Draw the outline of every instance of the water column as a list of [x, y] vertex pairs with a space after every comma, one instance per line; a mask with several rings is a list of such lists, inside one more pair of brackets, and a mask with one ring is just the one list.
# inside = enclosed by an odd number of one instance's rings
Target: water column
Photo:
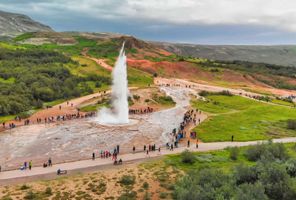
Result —
[[128, 96], [128, 91], [127, 68], [127, 64], [126, 62], [127, 60], [124, 49], [124, 42], [123, 44], [118, 57], [114, 69], [113, 67], [112, 76], [112, 89], [111, 96], [112, 106], [110, 109], [104, 108], [99, 111], [98, 119], [99, 123], [108, 124], [125, 124], [129, 123], [129, 119]]

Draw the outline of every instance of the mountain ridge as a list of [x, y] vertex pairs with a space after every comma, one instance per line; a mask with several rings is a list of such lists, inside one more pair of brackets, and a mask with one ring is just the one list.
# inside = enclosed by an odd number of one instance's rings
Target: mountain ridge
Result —
[[273, 64], [279, 65], [292, 66], [296, 67], [296, 45], [208, 45], [176, 43], [158, 42], [151, 42], [154, 44], [170, 52], [183, 56], [189, 56], [209, 59], [213, 60], [217, 60], [230, 61], [237, 60], [253, 62]]
[[0, 37], [5, 38], [11, 38], [27, 32], [53, 32], [54, 30], [50, 27], [47, 25], [45, 25], [32, 19], [28, 16], [23, 14], [14, 13], [3, 11], [0, 10]]

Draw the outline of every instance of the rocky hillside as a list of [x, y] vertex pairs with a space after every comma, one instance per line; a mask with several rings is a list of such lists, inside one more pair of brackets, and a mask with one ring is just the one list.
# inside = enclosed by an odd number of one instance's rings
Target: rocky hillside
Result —
[[205, 58], [215, 60], [223, 60], [230, 61], [237, 60], [255, 62], [274, 64], [281, 65], [292, 66], [296, 66], [296, 45], [267, 46], [262, 46], [240, 45], [204, 45], [184, 44], [162, 43], [156, 43], [156, 44], [170, 52], [185, 56], [192, 56], [201, 58]]
[[0, 37], [4, 38], [7, 37], [14, 37], [23, 33], [30, 32], [34, 32], [41, 31], [50, 32], [54, 31], [48, 26], [42, 24], [33, 20], [29, 17], [25, 15], [13, 13], [3, 12], [5, 11], [0, 11]]

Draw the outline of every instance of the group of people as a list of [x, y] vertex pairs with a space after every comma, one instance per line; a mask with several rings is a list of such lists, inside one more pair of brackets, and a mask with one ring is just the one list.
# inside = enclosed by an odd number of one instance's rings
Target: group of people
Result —
[[146, 155], [149, 155], [149, 152], [153, 151], [157, 151], [158, 149], [159, 154], [161, 150], [161, 149], [160, 145], [157, 149], [156, 146], [155, 144], [152, 145], [148, 145], [146, 146], [145, 144], [143, 149], [145, 150], [143, 151], [146, 152]]
[[[113, 161], [117, 163], [118, 161], [117, 162], [117, 157], [120, 151], [120, 147], [118, 144], [112, 151], [108, 150], [101, 150], [100, 153], [100, 158], [102, 159], [111, 158], [111, 156]], [[92, 160], [95, 160], [96, 158], [96, 154], [94, 151], [92, 154]], [[122, 163], [122, 159], [118, 160], [121, 162], [119, 163]]]
[[[183, 117], [183, 121], [180, 124], [178, 129], [173, 129], [172, 133], [171, 134], [172, 138], [172, 142], [166, 144], [166, 147], [172, 151], [173, 151], [174, 147], [178, 147], [178, 144], [181, 139], [186, 138], [186, 133], [185, 129], [190, 123], [194, 123], [196, 126], [196, 123], [200, 123], [200, 119], [197, 119], [197, 114], [201, 114], [201, 111], [197, 109], [196, 110], [192, 109], [186, 112]], [[196, 146], [198, 149], [198, 144], [197, 133], [195, 132], [191, 132], [189, 136], [190, 136], [191, 139], [196, 139]], [[188, 139], [187, 144], [188, 148], [190, 145], [190, 139]]]
[[179, 87], [192, 88], [195, 86], [193, 85], [187, 84], [189, 85], [185, 84], [185, 85], [177, 83], [172, 84], [168, 83], [165, 83], [159, 84], [157, 81], [158, 85], [158, 86], [171, 87], [171, 86], [175, 87]]
[[52, 161], [50, 157], [47, 162], [43, 163], [43, 168], [50, 167], [52, 167]]
[[151, 113], [155, 110], [153, 108], [149, 107], [143, 109], [142, 108], [140, 109], [129, 109], [129, 114], [144, 114]]
[[[13, 123], [9, 123], [8, 128], [9, 126], [9, 129], [15, 128], [16, 126], [16, 124], [12, 122]], [[4, 122], [2, 124], [4, 129], [5, 127], [6, 129], [6, 123]]]
[[28, 169], [31, 170], [32, 168], [32, 160], [28, 162], [26, 160], [20, 168], [20, 170], [24, 170]]

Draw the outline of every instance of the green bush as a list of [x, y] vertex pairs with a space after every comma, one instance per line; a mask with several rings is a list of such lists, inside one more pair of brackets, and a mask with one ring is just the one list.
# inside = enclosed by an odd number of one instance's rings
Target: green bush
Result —
[[237, 160], [239, 155], [239, 148], [237, 147], [231, 147], [233, 148], [229, 148], [230, 158], [232, 160]]
[[266, 146], [263, 144], [256, 144], [258, 145], [251, 146], [246, 150], [245, 154], [246, 158], [250, 161], [255, 161], [259, 160], [265, 151]]
[[252, 157], [257, 159], [256, 163], [245, 162], [249, 165], [243, 164], [237, 166], [232, 170], [224, 170], [224, 165], [222, 164], [222, 170], [216, 170], [217, 165], [204, 165], [205, 168], [188, 171], [186, 175], [181, 178], [176, 182], [173, 193], [174, 200], [193, 200], [197, 199], [204, 200], [229, 199], [238, 200], [262, 200], [270, 199], [275, 200], [285, 200], [296, 199], [296, 181], [295, 177], [296, 171], [296, 162], [294, 158], [287, 161], [286, 148], [280, 144], [274, 144], [270, 142], [268, 143], [247, 147], [247, 150], [252, 149], [251, 153]]
[[119, 183], [126, 186], [135, 184], [135, 177], [130, 175], [123, 175], [119, 181]]
[[288, 123], [287, 127], [288, 125], [288, 129], [295, 130], [296, 130], [296, 120], [288, 120], [287, 124]]
[[193, 164], [196, 160], [196, 159], [193, 153], [187, 150], [186, 150], [182, 152], [181, 155], [181, 161], [184, 163], [189, 164]]
[[259, 173], [256, 167], [251, 167], [241, 164], [237, 166], [236, 166], [234, 170], [234, 176], [235, 180], [238, 185], [246, 183], [255, 183], [258, 179], [258, 177]]
[[288, 153], [286, 149], [283, 144], [279, 143], [274, 143], [270, 142], [268, 143], [258, 144], [250, 147], [246, 150], [245, 155], [249, 161], [257, 161], [261, 159], [268, 160], [287, 160], [289, 157]]
[[44, 193], [48, 196], [51, 196], [52, 195], [52, 191], [51, 187], [48, 187], [46, 188]]
[[25, 200], [35, 200], [36, 199], [37, 200], [38, 198], [37, 194], [36, 194], [32, 191], [28, 191], [24, 197]]
[[281, 165], [276, 163], [271, 163], [269, 164], [264, 166], [264, 169], [259, 176], [260, 181], [263, 185], [265, 189], [265, 192], [269, 198], [274, 199], [285, 199], [285, 195], [288, 194], [289, 190], [289, 177], [284, 166]]
[[200, 90], [199, 95], [205, 97], [211, 95], [220, 95], [229, 96], [233, 96], [233, 95], [230, 91], [226, 90], [224, 90], [220, 92], [214, 92], [204, 91], [205, 90], [201, 91]]
[[26, 190], [30, 188], [30, 187], [25, 184], [24, 184], [19, 188], [22, 190]]
[[199, 199], [204, 200], [213, 199], [230, 199], [232, 191], [230, 186], [229, 177], [219, 170], [211, 169], [202, 169], [204, 170], [191, 172], [179, 180], [175, 185], [175, 189], [173, 195], [174, 199], [179, 200], [192, 200]]
[[292, 177], [296, 177], [296, 159], [294, 158], [295, 159], [291, 159], [286, 162], [286, 169], [288, 174]]
[[135, 191], [124, 191], [124, 193], [119, 196], [118, 200], [136, 200], [137, 194]]
[[143, 183], [143, 188], [147, 190], [149, 188], [149, 184], [146, 182]]
[[263, 186], [261, 183], [251, 184], [246, 183], [241, 185], [240, 185], [237, 190], [235, 196], [234, 194], [234, 199], [237, 200], [267, 200], [269, 199], [265, 193], [265, 191]]
[[133, 95], [133, 97], [137, 102], [140, 98], [140, 96], [138, 95]]

